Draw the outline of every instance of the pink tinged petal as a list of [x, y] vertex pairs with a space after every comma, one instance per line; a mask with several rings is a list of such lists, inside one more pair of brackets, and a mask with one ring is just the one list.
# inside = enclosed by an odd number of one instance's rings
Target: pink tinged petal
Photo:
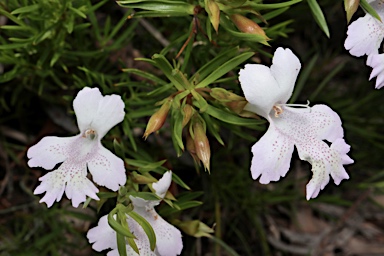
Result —
[[152, 188], [154, 189], [156, 193], [160, 198], [164, 198], [165, 195], [168, 190], [169, 186], [171, 185], [172, 179], [172, 172], [170, 171], [166, 171], [163, 176], [159, 181], [152, 184]]
[[68, 158], [69, 154], [69, 146], [75, 141], [78, 136], [63, 138], [52, 136], [48, 136], [39, 141], [36, 145], [30, 147], [27, 153], [27, 157], [30, 158], [27, 164], [31, 167], [41, 167], [48, 170], [54, 169], [55, 165], [63, 161]]
[[34, 194], [41, 194], [45, 192], [45, 193], [44, 197], [40, 200], [40, 203], [44, 202], [46, 203], [48, 208], [52, 206], [55, 200], [56, 202], [60, 201], [64, 192], [65, 186], [65, 174], [63, 170], [58, 170], [51, 172], [39, 178], [39, 179], [42, 183], [34, 190]]
[[[313, 176], [307, 187], [307, 199], [312, 198], [318, 195], [319, 191], [324, 188], [329, 181], [329, 175], [335, 173], [335, 182], [339, 182], [340, 177], [346, 177], [344, 173], [340, 172], [340, 168], [343, 168], [341, 163], [342, 159], [341, 154], [336, 150], [331, 149], [326, 143], [321, 140], [326, 139], [333, 142], [339, 141], [343, 135], [340, 119], [336, 113], [328, 107], [324, 105], [317, 105], [310, 109], [301, 109], [282, 106], [283, 112], [277, 117], [271, 116], [270, 121], [282, 135], [290, 138], [296, 146], [300, 159], [310, 162], [312, 167]], [[346, 151], [345, 145], [342, 150]]]
[[[183, 247], [182, 238], [181, 232], [176, 228], [163, 219], [153, 208], [149, 207], [142, 208], [138, 207], [133, 209], [150, 223], [155, 233], [156, 237], [156, 251], [158, 255], [165, 256], [173, 256], [180, 255]], [[149, 241], [145, 234], [143, 229], [138, 224], [136, 225], [133, 220], [129, 223], [128, 221], [130, 229], [132, 224], [135, 224], [133, 227], [140, 233], [134, 233], [138, 238], [138, 240], [148, 241], [147, 247], [149, 248]], [[148, 255], [142, 253], [139, 255]], [[141, 234], [144, 233], [144, 236]]]
[[[344, 135], [341, 120], [337, 113], [327, 106], [319, 104], [314, 106], [310, 110], [310, 116], [308, 116], [310, 124], [309, 125], [311, 130], [315, 133], [317, 138], [323, 140], [327, 140], [330, 142], [332, 142], [339, 138], [342, 138]], [[296, 109], [302, 113], [303, 109]], [[291, 110], [295, 111], [295, 109]]]
[[180, 255], [183, 248], [182, 236], [180, 231], [176, 228], [167, 222], [160, 216], [158, 215], [156, 220], [152, 224], [154, 228], [156, 235], [157, 243], [156, 250], [159, 255], [168, 256], [173, 256]]
[[[95, 186], [86, 176], [85, 163], [84, 165], [84, 171], [77, 171], [76, 173], [74, 169], [70, 169], [64, 170], [70, 173], [68, 179], [66, 187], [65, 192], [68, 198], [72, 200], [73, 207], [78, 207], [80, 203], [85, 202], [87, 196], [88, 196], [96, 200], [100, 200], [96, 194], [99, 190]], [[72, 168], [69, 165], [68, 168]]]
[[114, 191], [118, 190], [119, 186], [124, 185], [126, 181], [126, 176], [125, 171], [124, 164], [123, 160], [119, 158], [110, 151], [102, 146], [99, 141], [97, 151], [88, 162], [88, 168], [91, 174], [94, 181], [98, 184], [106, 187]]
[[[135, 242], [139, 250], [140, 255], [139, 253], [138, 255], [128, 244], [127, 247], [127, 255], [133, 255], [131, 256], [141, 255], [156, 256], [155, 252], [150, 249], [150, 243], [148, 237], [143, 229], [135, 220], [128, 216], [127, 217], [127, 222], [130, 230], [135, 236], [136, 237]], [[144, 217], [145, 219], [145, 216], [141, 216]]]
[[377, 54], [379, 48], [384, 36], [384, 25], [376, 19], [367, 13], [365, 16], [360, 18], [353, 22], [348, 26], [347, 37], [344, 46], [349, 51], [351, 55], [359, 57], [364, 55]]
[[101, 217], [99, 221], [97, 226], [93, 228], [88, 231], [87, 236], [89, 243], [93, 243], [92, 247], [94, 250], [99, 252], [108, 249], [117, 249], [116, 232], [109, 226], [107, 216], [106, 214], [105, 216]]
[[101, 101], [103, 97], [98, 88], [93, 88], [85, 87], [78, 93], [73, 102], [73, 105], [77, 120], [78, 125], [82, 134], [85, 130], [89, 129], [97, 113], [98, 108]]
[[294, 143], [289, 137], [282, 134], [275, 128], [272, 122], [267, 131], [264, 135], [252, 148], [253, 157], [251, 167], [251, 173], [253, 179], [257, 179], [261, 174], [260, 183], [267, 184], [271, 181], [276, 181], [285, 176], [289, 169], [293, 150], [294, 148]]
[[240, 70], [239, 75], [239, 80], [246, 99], [250, 103], [246, 110], [250, 110], [266, 118], [276, 103], [286, 103], [292, 93], [297, 76], [301, 67], [301, 65], [298, 59], [292, 52], [290, 49], [278, 48], [275, 52], [271, 67], [269, 68], [263, 65], [257, 64], [247, 64], [244, 69]]

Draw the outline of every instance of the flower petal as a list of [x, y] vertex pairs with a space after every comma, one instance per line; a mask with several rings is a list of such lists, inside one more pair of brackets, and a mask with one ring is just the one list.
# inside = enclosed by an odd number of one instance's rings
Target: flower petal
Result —
[[107, 217], [107, 214], [99, 219], [98, 225], [88, 231], [87, 236], [89, 243], [93, 243], [92, 248], [97, 251], [100, 252], [107, 249], [117, 249], [116, 232], [109, 226]]
[[[155, 233], [156, 237], [156, 250], [158, 253], [158, 255], [165, 256], [175, 256], [180, 254], [182, 250], [183, 246], [181, 232], [176, 228], [163, 219], [156, 211], [152, 208], [135, 207], [134, 210], [149, 222], [153, 229]], [[141, 226], [137, 224], [134, 220], [129, 217], [128, 220], [129, 226], [132, 231], [136, 230], [138, 231], [133, 233], [138, 237], [138, 241], [145, 241], [149, 244], [144, 245], [150, 250], [149, 241]], [[141, 253], [140, 251], [140, 255], [148, 255]], [[138, 236], [140, 232], [140, 239]]]
[[[139, 250], [139, 254], [138, 254], [128, 245], [126, 246], [127, 250], [127, 255], [129, 255], [136, 256], [141, 255], [156, 256], [155, 252], [150, 249], [150, 243], [148, 237], [145, 232], [143, 228], [132, 218], [129, 216], [127, 216], [127, 220], [130, 231], [136, 236], [135, 242]], [[145, 216], [141, 216], [144, 217], [145, 219]], [[157, 245], [157, 240], [156, 243]]]
[[159, 181], [152, 184], [152, 188], [154, 189], [156, 193], [160, 198], [164, 198], [166, 193], [167, 192], [170, 185], [171, 185], [172, 179], [172, 172], [170, 171], [166, 171], [163, 176]]
[[367, 59], [367, 65], [373, 68], [372, 72], [370, 76], [369, 80], [374, 79], [372, 78], [377, 77], [376, 79], [376, 83], [375, 88], [378, 89], [379, 89], [384, 86], [384, 54], [371, 54], [373, 55], [369, 55]]
[[100, 102], [103, 97], [98, 88], [93, 88], [85, 87], [79, 91], [73, 102], [74, 111], [76, 115], [78, 125], [82, 134], [86, 130], [90, 128], [90, 126], [96, 115], [99, 107]]
[[35, 145], [29, 148], [27, 152], [27, 157], [30, 158], [28, 162], [29, 167], [41, 167], [47, 170], [50, 170], [54, 168], [56, 164], [64, 161], [69, 155], [69, 145], [71, 145], [73, 141], [75, 141], [78, 136], [63, 138], [58, 137], [54, 136], [47, 136], [42, 139]]
[[77, 119], [79, 127], [82, 133], [88, 129], [92, 129], [96, 130], [98, 134], [98, 138], [100, 139], [114, 126], [122, 121], [123, 121], [125, 113], [124, 110], [125, 105], [120, 96], [118, 95], [112, 95], [102, 96], [98, 88], [90, 88], [86, 87], [80, 91], [74, 100], [73, 104]]
[[335, 112], [327, 106], [323, 105], [316, 105], [309, 109], [302, 109], [283, 106], [281, 114], [277, 117], [271, 116], [269, 121], [274, 124], [277, 130], [283, 137], [287, 137], [293, 142], [297, 149], [300, 159], [311, 163], [313, 175], [312, 179], [307, 186], [307, 199], [317, 196], [320, 190], [324, 188], [329, 181], [330, 173], [335, 179], [335, 183], [339, 183], [343, 179], [348, 177], [342, 165], [348, 161], [341, 162], [343, 158], [349, 150], [348, 146], [339, 142], [336, 143], [335, 149], [330, 148], [322, 139], [326, 139], [332, 142], [339, 141], [343, 136], [343, 131], [341, 125], [341, 120]]
[[256, 113], [266, 118], [274, 105], [277, 103], [286, 103], [292, 93], [297, 76], [301, 67], [301, 65], [298, 59], [292, 52], [290, 49], [278, 48], [275, 52], [271, 67], [269, 68], [263, 65], [257, 64], [247, 64], [244, 69], [240, 70], [239, 75], [239, 80], [244, 93], [245, 97], [251, 106], [247, 106], [247, 110], [252, 110]]
[[261, 174], [260, 183], [267, 184], [271, 181], [276, 181], [285, 176], [288, 171], [290, 166], [290, 162], [292, 155], [294, 147], [294, 143], [289, 137], [282, 134], [275, 128], [272, 122], [267, 131], [263, 136], [252, 148], [253, 157], [252, 162], [251, 168], [252, 178], [257, 179]]
[[66, 165], [66, 162], [59, 168], [71, 174], [67, 174], [67, 183], [66, 187], [65, 192], [68, 198], [72, 200], [73, 207], [78, 207], [80, 203], [85, 202], [86, 200], [86, 195], [96, 200], [99, 200], [98, 196], [95, 194], [99, 191], [93, 183], [86, 177], [85, 163], [82, 171], [75, 171], [74, 167]]
[[311, 198], [315, 198], [324, 187], [328, 184], [329, 180], [329, 175], [331, 175], [336, 185], [339, 185], [343, 179], [349, 179], [349, 176], [345, 170], [342, 164], [350, 164], [354, 162], [350, 157], [346, 155], [349, 151], [350, 147], [343, 139], [338, 139], [329, 147], [323, 142], [321, 151], [321, 157], [307, 159], [312, 165], [313, 176], [309, 183], [306, 185], [307, 194], [306, 196], [308, 201]]
[[359, 57], [364, 55], [377, 54], [379, 48], [384, 36], [384, 25], [375, 18], [368, 14], [364, 15], [366, 16], [360, 18], [353, 22], [348, 26], [347, 35], [344, 45], [346, 50], [350, 50], [349, 51], [351, 55]]
[[123, 160], [119, 158], [110, 151], [101, 145], [100, 141], [97, 151], [88, 162], [88, 168], [91, 174], [94, 181], [98, 184], [106, 187], [114, 191], [118, 190], [119, 186], [124, 185], [126, 181], [126, 176], [125, 171], [124, 164]]
[[44, 196], [40, 201], [40, 203], [44, 202], [46, 203], [48, 208], [51, 207], [55, 200], [60, 201], [64, 192], [65, 186], [65, 174], [63, 170], [58, 170], [51, 172], [39, 178], [41, 182], [39, 186], [37, 186], [33, 193], [36, 194], [41, 194], [45, 192], [46, 192]]

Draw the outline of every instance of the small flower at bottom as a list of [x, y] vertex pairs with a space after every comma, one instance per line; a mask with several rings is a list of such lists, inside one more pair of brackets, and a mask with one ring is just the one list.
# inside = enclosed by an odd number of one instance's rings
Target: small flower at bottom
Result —
[[[150, 243], [146, 233], [141, 226], [134, 219], [127, 215], [127, 221], [129, 228], [132, 233], [136, 237], [135, 242], [139, 250], [140, 255], [150, 256], [154, 256], [158, 255], [163, 256], [173, 256], [180, 255], [183, 247], [181, 232], [158, 215], [154, 208], [157, 205], [162, 201], [160, 200], [145, 200], [141, 198], [130, 196], [134, 208], [133, 211], [143, 217], [152, 227], [156, 236], [156, 246], [154, 252], [150, 248]], [[87, 237], [90, 243], [93, 243], [92, 248], [97, 251], [112, 249], [107, 255], [119, 255], [117, 247], [116, 232], [109, 226], [107, 216], [107, 215], [100, 218], [97, 226], [89, 230], [87, 234]], [[157, 196], [163, 199], [172, 181], [172, 172], [168, 170], [158, 182], [151, 184]], [[127, 243], [126, 245], [127, 255], [133, 256], [138, 255]]]
[[114, 95], [102, 96], [98, 88], [90, 88], [86, 87], [80, 91], [74, 100], [73, 105], [80, 131], [80, 134], [72, 137], [63, 138], [52, 136], [45, 137], [35, 145], [28, 149], [27, 155], [29, 159], [28, 164], [31, 167], [41, 167], [48, 170], [52, 170], [57, 163], [62, 163], [55, 171], [48, 173], [39, 179], [42, 183], [35, 189], [34, 194], [46, 193], [40, 201], [46, 203], [49, 208], [56, 201], [60, 201], [65, 190], [65, 192], [68, 198], [72, 200], [72, 205], [75, 207], [86, 200], [86, 195], [98, 201], [99, 199], [96, 194], [98, 190], [94, 184], [87, 178], [87, 167], [92, 175], [93, 181], [114, 191], [118, 190], [119, 186], [125, 184], [126, 178], [124, 164], [123, 160], [119, 158], [107, 149], [103, 147], [100, 141], [109, 130], [124, 119], [124, 103], [119, 95]]
[[[307, 200], [316, 197], [329, 181], [330, 174], [337, 185], [344, 179], [350, 178], [342, 165], [350, 164], [354, 161], [346, 155], [350, 148], [343, 139], [343, 131], [340, 118], [332, 109], [325, 105], [316, 105], [312, 107], [305, 105], [286, 104], [292, 93], [297, 76], [301, 67], [299, 60], [289, 49], [278, 48], [275, 53], [270, 68], [259, 64], [248, 64], [240, 72], [239, 80], [248, 104], [245, 109], [253, 112], [267, 119], [270, 124], [266, 133], [252, 148], [253, 157], [251, 167], [251, 171], [253, 179], [260, 177], [260, 183], [266, 184], [272, 181], [277, 181], [288, 172], [293, 151], [296, 146], [300, 159], [308, 161], [312, 166], [313, 177], [307, 185]], [[323, 139], [333, 143], [330, 147]], [[305, 108], [297, 108], [293, 106], [299, 106]]]

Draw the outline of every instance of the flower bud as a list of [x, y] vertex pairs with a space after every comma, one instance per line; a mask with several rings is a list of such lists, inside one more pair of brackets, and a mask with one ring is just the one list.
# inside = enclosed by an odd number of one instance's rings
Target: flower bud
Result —
[[195, 162], [195, 163], [199, 164], [199, 159], [196, 153], [195, 145], [194, 141], [188, 131], [186, 138], [186, 147], [188, 151], [191, 155]]
[[356, 12], [358, 7], [360, 3], [360, 0], [344, 0], [344, 6], [346, 13], [347, 18], [347, 22], [349, 23], [351, 18], [355, 12]]
[[260, 36], [263, 38], [262, 44], [267, 44], [267, 42], [266, 41], [270, 39], [266, 35], [264, 30], [256, 23], [253, 20], [249, 19], [242, 15], [238, 14], [234, 14], [230, 16], [230, 17], [232, 21], [241, 32], [249, 34], [252, 34]]
[[166, 100], [166, 101], [157, 112], [154, 113], [149, 120], [144, 134], [143, 136], [146, 140], [148, 136], [148, 135], [159, 130], [163, 125], [166, 119], [168, 113], [171, 106], [172, 100]]
[[204, 223], [198, 220], [194, 220], [184, 221], [176, 220], [175, 219], [174, 224], [179, 227], [182, 231], [191, 236], [198, 237], [211, 237], [210, 232], [211, 234], [215, 231]]
[[184, 129], [185, 125], [187, 125], [191, 118], [194, 112], [194, 108], [190, 105], [189, 104], [185, 104], [182, 109], [183, 119], [182, 126]]
[[213, 0], [205, 0], [205, 8], [208, 14], [210, 21], [216, 32], [217, 34], [219, 25], [220, 17], [220, 10], [218, 4]]
[[193, 124], [194, 142], [196, 153], [198, 157], [201, 161], [203, 164], [205, 168], [209, 173], [210, 167], [210, 155], [211, 155], [209, 142], [207, 137], [203, 126], [201, 122], [197, 121]]
[[233, 93], [222, 88], [212, 88], [210, 94], [212, 97], [221, 102], [242, 101], [246, 99], [245, 98]]

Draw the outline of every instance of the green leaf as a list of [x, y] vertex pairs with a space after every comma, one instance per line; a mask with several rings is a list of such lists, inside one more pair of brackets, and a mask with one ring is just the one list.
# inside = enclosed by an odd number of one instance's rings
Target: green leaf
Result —
[[232, 70], [240, 64], [242, 63], [249, 58], [255, 54], [252, 52], [245, 52], [237, 56], [226, 62], [220, 66], [215, 70], [207, 77], [197, 85], [196, 84], [196, 88], [203, 88], [214, 82], [221, 77], [227, 73]]
[[35, 5], [26, 6], [18, 8], [11, 12], [12, 15], [18, 14], [31, 12], [35, 11], [39, 9], [39, 4], [33, 4]]
[[125, 236], [119, 233], [116, 233], [117, 244], [118, 250], [120, 256], [127, 256], [126, 244], [125, 240]]
[[374, 8], [365, 0], [360, 0], [360, 6], [368, 13], [380, 21], [381, 21], [381, 18], [380, 17]]
[[153, 201], [156, 200], [160, 200], [162, 199], [158, 197], [155, 193], [149, 192], [141, 192], [131, 191], [126, 194], [129, 195], [130, 195], [134, 197], [138, 197], [143, 199], [145, 200], [149, 200]]
[[122, 69], [123, 72], [127, 72], [128, 73], [137, 75], [144, 78], [152, 81], [160, 85], [164, 85], [168, 84], [167, 82], [148, 72], [137, 69], [132, 68], [128, 68], [126, 69]]
[[113, 218], [113, 215], [115, 215], [117, 211], [116, 207], [115, 209], [111, 211], [108, 215], [108, 222], [111, 227], [118, 233], [127, 237], [134, 238], [136, 238], [130, 231], [125, 228], [118, 222]]
[[159, 54], [155, 54], [153, 55], [153, 59], [155, 62], [157, 67], [163, 71], [163, 72], [172, 83], [177, 89], [177, 90], [181, 91], [185, 90], [185, 89], [184, 85], [179, 82], [179, 80], [174, 77], [175, 73], [172, 71], [174, 70], [172, 66], [164, 56]]
[[148, 237], [150, 243], [150, 247], [152, 251], [154, 251], [156, 246], [156, 236], [152, 227], [148, 222], [147, 220], [137, 213], [133, 211], [131, 211], [126, 214], [128, 215], [134, 219], [143, 229]]
[[326, 20], [325, 19], [324, 15], [319, 5], [316, 0], [307, 0], [308, 3], [315, 20], [320, 27], [326, 35], [329, 39], [330, 37], [330, 35]]
[[220, 52], [217, 56], [199, 68], [195, 73], [190, 79], [190, 81], [196, 80], [196, 76], [198, 76], [200, 80], [203, 79], [215, 70], [216, 68], [224, 63], [230, 59], [238, 55], [239, 51], [239, 47], [235, 47], [229, 49], [225, 51]]
[[210, 105], [209, 104], [206, 110], [206, 113], [224, 122], [231, 124], [237, 125], [250, 127], [255, 129], [258, 126], [264, 123], [265, 121], [244, 118], [234, 115], [231, 113], [220, 109]]
[[117, 1], [118, 4], [123, 7], [133, 8], [137, 8], [153, 12], [153, 14], [157, 14], [161, 15], [167, 13], [168, 13], [168, 16], [177, 16], [182, 15], [184, 16], [189, 15], [193, 15], [194, 13], [194, 8], [195, 6], [184, 2], [178, 1]]
[[267, 9], [277, 9], [282, 8], [293, 5], [294, 4], [301, 2], [303, 0], [293, 0], [285, 2], [281, 3], [267, 4], [262, 4], [251, 2], [248, 4], [253, 7], [258, 10]]

